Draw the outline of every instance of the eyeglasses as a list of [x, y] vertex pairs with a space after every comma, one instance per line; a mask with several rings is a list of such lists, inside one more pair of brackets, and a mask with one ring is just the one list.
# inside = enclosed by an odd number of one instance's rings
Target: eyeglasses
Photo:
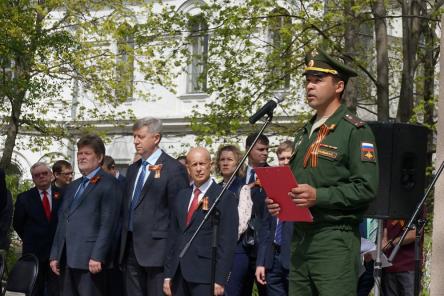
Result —
[[34, 177], [32, 178], [37, 178], [41, 176], [48, 176], [49, 172], [47, 171], [44, 172], [36, 173], [32, 175]]
[[73, 176], [74, 174], [74, 172], [70, 171], [72, 172], [66, 172], [60, 173], [61, 175], [68, 176]]

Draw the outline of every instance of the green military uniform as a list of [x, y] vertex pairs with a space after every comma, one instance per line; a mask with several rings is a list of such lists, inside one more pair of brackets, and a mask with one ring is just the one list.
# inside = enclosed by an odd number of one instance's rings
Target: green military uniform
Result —
[[[298, 183], [310, 185], [316, 189], [316, 205], [310, 208], [313, 218], [313, 223], [295, 223], [292, 247], [292, 257], [290, 277], [290, 295], [300, 296], [309, 295], [328, 295], [339, 296], [356, 295], [360, 256], [360, 237], [358, 227], [364, 212], [375, 195], [378, 187], [378, 169], [374, 136], [369, 126], [350, 113], [342, 104], [327, 120], [310, 135], [316, 116], [305, 125], [297, 134], [295, 140], [295, 153], [290, 164]], [[329, 65], [324, 64], [320, 67], [311, 61], [307, 63], [306, 74], [322, 72]], [[351, 75], [336, 65], [332, 66], [323, 73], [335, 74], [330, 72], [336, 70], [343, 75]], [[325, 61], [325, 54], [320, 58]]]

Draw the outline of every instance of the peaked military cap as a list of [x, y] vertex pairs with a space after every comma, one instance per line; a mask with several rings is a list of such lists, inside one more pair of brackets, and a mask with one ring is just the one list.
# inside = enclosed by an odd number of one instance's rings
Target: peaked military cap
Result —
[[310, 74], [314, 75], [324, 73], [338, 76], [342, 79], [346, 81], [351, 77], [354, 77], [358, 75], [354, 70], [342, 63], [334, 59], [330, 56], [322, 49], [317, 49], [306, 55], [305, 60], [306, 65], [304, 71], [304, 75]]

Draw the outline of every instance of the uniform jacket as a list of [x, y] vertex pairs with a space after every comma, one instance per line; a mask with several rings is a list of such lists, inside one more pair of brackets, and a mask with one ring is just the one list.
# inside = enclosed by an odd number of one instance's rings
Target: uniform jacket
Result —
[[59, 212], [59, 223], [53, 245], [51, 251], [50, 259], [61, 261], [63, 251], [66, 247], [66, 262], [69, 268], [88, 270], [88, 264], [90, 259], [102, 262], [104, 268], [111, 267], [113, 255], [111, 246], [114, 239], [118, 221], [121, 198], [122, 193], [117, 180], [112, 176], [100, 169], [95, 176], [96, 180], [95, 185], [91, 180], [81, 195], [74, 202], [74, 196], [81, 182], [80, 178], [69, 184], [66, 189], [66, 193], [63, 204]]
[[15, 209], [13, 217], [13, 226], [23, 243], [23, 254], [32, 253], [37, 256], [41, 260], [48, 260], [50, 253], [51, 247], [57, 226], [58, 220], [58, 212], [62, 201], [60, 192], [55, 187], [51, 187], [52, 197], [51, 195], [52, 203], [51, 218], [49, 222], [45, 214], [42, 201], [38, 189], [35, 187], [18, 195], [15, 205]]
[[[296, 223], [298, 227], [314, 227], [324, 224], [337, 224], [358, 225], [364, 212], [377, 193], [378, 185], [378, 168], [375, 139], [370, 127], [348, 111], [345, 105], [341, 105], [331, 117], [324, 123], [330, 131], [321, 142], [317, 155], [317, 166], [313, 167], [310, 162], [304, 167], [304, 159], [310, 146], [317, 138], [320, 128], [316, 129], [309, 139], [308, 135], [315, 120], [315, 117], [302, 128], [295, 138], [295, 152], [290, 164], [298, 183], [303, 184], [308, 184], [316, 188], [317, 196], [317, 204], [310, 209], [314, 219], [313, 224]], [[372, 153], [368, 154], [367, 146], [373, 147]]]
[[[179, 192], [175, 200], [172, 216], [172, 220], [169, 238], [169, 251], [165, 265], [165, 278], [173, 278], [180, 265], [182, 276], [187, 282], [209, 284], [211, 279], [211, 258], [212, 226], [211, 219], [206, 222], [194, 240], [182, 259], [179, 259], [179, 255], [184, 246], [189, 240], [203, 219], [207, 211], [200, 206], [194, 213], [188, 227], [186, 224], [186, 218], [188, 211], [188, 207], [192, 193], [193, 188], [188, 188]], [[225, 285], [233, 261], [233, 257], [236, 246], [238, 231], [238, 222], [237, 201], [233, 193], [226, 191], [220, 200], [216, 208], [220, 215], [216, 268], [215, 280], [217, 284]], [[222, 189], [221, 186], [213, 182], [205, 194], [208, 199], [208, 208], [210, 208]]]
[[[184, 166], [163, 151], [156, 164], [163, 164], [157, 179], [154, 171], [150, 173], [143, 187], [140, 199], [135, 206], [133, 220], [133, 247], [138, 264], [147, 267], [160, 267], [164, 265], [167, 246], [168, 231], [170, 223], [170, 210], [172, 202], [178, 191], [189, 186], [188, 176]], [[123, 262], [127, 240], [128, 230], [128, 222], [129, 210], [136, 181], [137, 176], [142, 160], [140, 160], [128, 167], [127, 174], [127, 187], [125, 192], [123, 208], [123, 218], [120, 254], [120, 263]]]

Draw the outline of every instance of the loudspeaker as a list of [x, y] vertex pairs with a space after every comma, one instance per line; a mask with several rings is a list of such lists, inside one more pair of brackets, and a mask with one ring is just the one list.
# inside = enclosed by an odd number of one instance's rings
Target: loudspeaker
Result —
[[368, 217], [382, 219], [409, 219], [413, 213], [416, 206], [423, 196], [425, 187], [425, 172], [427, 156], [427, 145], [428, 129], [424, 126], [401, 123], [368, 122], [375, 136], [379, 166], [379, 187], [377, 196], [363, 216]]

